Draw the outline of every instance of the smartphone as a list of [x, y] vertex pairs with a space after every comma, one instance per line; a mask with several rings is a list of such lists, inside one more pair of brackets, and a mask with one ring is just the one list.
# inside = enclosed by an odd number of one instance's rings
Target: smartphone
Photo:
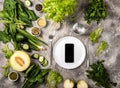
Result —
[[68, 63], [73, 63], [74, 61], [74, 44], [65, 44], [65, 62]]

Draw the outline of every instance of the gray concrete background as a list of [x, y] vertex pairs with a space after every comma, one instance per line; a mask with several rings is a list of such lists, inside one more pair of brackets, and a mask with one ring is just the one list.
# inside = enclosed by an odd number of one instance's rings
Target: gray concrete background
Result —
[[[74, 36], [82, 40], [87, 47], [89, 44], [89, 53], [88, 57], [90, 58], [90, 62], [92, 63], [98, 60], [102, 60], [101, 59], [105, 60], [105, 66], [110, 74], [111, 79], [113, 82], [117, 82], [119, 84], [115, 87], [111, 87], [114, 88], [120, 88], [120, 51], [119, 53], [120, 49], [120, 0], [104, 0], [107, 5], [108, 11], [108, 16], [105, 20], [101, 20], [101, 21], [98, 25], [96, 22], [92, 22], [89, 26], [84, 20], [84, 11], [87, 5], [87, 0], [77, 0], [77, 10], [75, 16], [77, 16], [77, 19], [73, 22], [71, 22], [67, 17], [64, 23], [63, 21], [63, 23], [61, 28], [56, 34], [53, 43], [54, 43], [60, 38], [67, 35], [71, 35], [71, 31], [70, 30], [72, 26], [75, 22], [79, 22], [83, 24], [85, 27], [91, 31], [98, 27], [102, 27], [104, 30], [101, 36], [100, 41], [103, 40], [105, 40], [109, 45], [108, 49], [99, 57], [96, 57], [95, 54], [95, 50], [99, 43], [94, 44], [88, 43], [87, 42], [89, 35], [85, 35], [81, 36], [72, 34], [72, 36]], [[64, 79], [69, 78], [73, 79], [76, 83], [79, 80], [83, 79], [83, 80], [87, 81], [90, 86], [90, 88], [103, 88], [101, 87], [97, 87], [94, 82], [88, 79], [87, 78], [85, 74], [86, 69], [86, 61], [79, 67], [75, 69], [71, 70], [67, 70], [60, 67], [54, 62], [54, 58], [53, 60], [52, 58], [53, 62], [52, 68], [57, 71], [60, 72]], [[23, 76], [22, 78], [23, 73], [20, 73], [21, 78], [19, 83], [14, 84], [10, 82], [9, 81], [8, 79], [3, 77], [3, 70], [4, 69], [0, 68], [0, 88], [20, 88], [21, 82], [22, 80], [23, 82]], [[51, 30], [49, 30], [50, 26], [49, 25], [50, 21], [48, 21], [48, 25], [47, 27], [42, 29], [43, 33], [43, 38], [49, 45], [50, 43], [48, 40], [48, 36]], [[3, 53], [0, 52], [0, 67], [4, 65], [5, 63], [5, 59]], [[49, 60], [50, 54], [50, 49], [51, 48], [47, 47], [47, 51], [42, 52], [38, 52], [43, 55], [45, 55]], [[34, 9], [34, 5], [40, 1], [38, 0], [30, 0], [33, 2], [33, 6], [29, 8], [32, 9]], [[0, 9], [2, 9], [2, 5], [4, 0], [0, 0]], [[37, 87], [40, 88], [47, 88], [46, 85], [41, 85]], [[63, 84], [62, 82], [59, 86], [58, 84], [58, 88], [63, 88]], [[36, 12], [38, 16], [42, 16], [42, 13]], [[3, 46], [3, 43], [0, 42], [0, 50]], [[0, 24], [0, 30], [2, 30], [3, 26], [3, 24]], [[34, 26], [36, 26], [36, 25], [34, 21]], [[88, 59], [87, 57], [86, 60]]]

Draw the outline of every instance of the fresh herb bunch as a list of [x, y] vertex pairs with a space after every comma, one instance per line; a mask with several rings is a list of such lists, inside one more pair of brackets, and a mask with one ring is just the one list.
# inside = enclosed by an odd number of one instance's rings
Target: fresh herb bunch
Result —
[[43, 3], [43, 7], [42, 11], [46, 13], [46, 17], [49, 19], [51, 19], [57, 22], [59, 22], [63, 20], [64, 20], [65, 17], [70, 15], [73, 14], [74, 10], [75, 12], [76, 4], [76, 0], [44, 0]]
[[93, 80], [94, 81], [95, 81], [97, 86], [103, 86], [105, 88], [111, 88], [111, 84], [115, 86], [116, 86], [116, 83], [111, 82], [109, 76], [109, 75], [103, 64], [104, 61], [102, 60], [103, 61], [98, 61], [95, 63], [94, 63], [90, 66], [91, 68], [91, 70], [87, 70], [86, 73], [87, 71], [87, 76], [88, 78]]
[[105, 19], [107, 16], [107, 9], [105, 3], [104, 4], [103, 0], [89, 0], [88, 5], [87, 12], [86, 10], [85, 16], [86, 17], [84, 17], [87, 22], [87, 23], [91, 23], [92, 19], [93, 20], [97, 21], [97, 24], [101, 19]]

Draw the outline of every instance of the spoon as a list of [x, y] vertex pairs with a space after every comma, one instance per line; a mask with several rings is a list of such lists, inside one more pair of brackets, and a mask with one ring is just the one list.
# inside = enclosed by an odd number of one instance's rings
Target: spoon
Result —
[[53, 51], [53, 47], [52, 42], [57, 30], [60, 28], [60, 23], [59, 22], [57, 23], [53, 21], [51, 24], [50, 29], [51, 31], [49, 36], [48, 36], [50, 43], [50, 50], [51, 48], [50, 53], [50, 65], [52, 65], [52, 59]]
[[53, 32], [48, 36], [50, 43], [50, 65], [52, 65], [52, 59], [53, 49], [53, 45], [52, 44], [55, 33], [55, 31], [51, 31]]

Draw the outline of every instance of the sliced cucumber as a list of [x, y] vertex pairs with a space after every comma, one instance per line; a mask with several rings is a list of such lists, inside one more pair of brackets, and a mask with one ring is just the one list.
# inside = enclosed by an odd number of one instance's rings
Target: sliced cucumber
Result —
[[25, 4], [27, 7], [31, 6], [31, 1], [29, 0], [25, 0]]
[[45, 59], [45, 57], [44, 56], [40, 56], [39, 59], [40, 64], [42, 65], [44, 63]]
[[43, 67], [44, 65], [44, 67], [48, 65], [48, 60], [46, 58], [44, 62], [42, 65]]
[[26, 44], [22, 44], [22, 49], [26, 51], [30, 51], [30, 46], [29, 45], [25, 43]]
[[39, 54], [38, 53], [34, 53], [34, 55], [33, 53], [31, 57], [34, 59], [39, 59]]
[[40, 56], [39, 59], [40, 64], [44, 67], [48, 65], [48, 61], [44, 56]]

